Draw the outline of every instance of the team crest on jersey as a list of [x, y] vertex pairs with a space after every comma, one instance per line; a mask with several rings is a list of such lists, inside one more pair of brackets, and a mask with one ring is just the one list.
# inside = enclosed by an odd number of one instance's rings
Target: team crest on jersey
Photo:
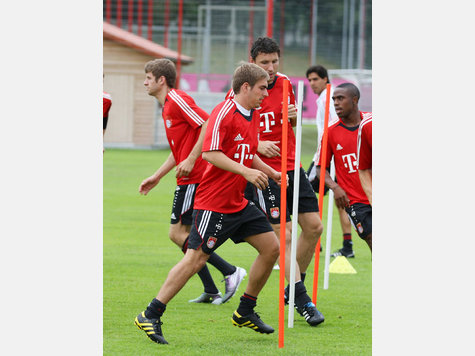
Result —
[[215, 246], [217, 239], [216, 237], [212, 237], [212, 236], [208, 238], [207, 245], [208, 248], [211, 249]]
[[166, 123], [167, 128], [170, 128], [172, 125], [172, 121], [168, 119], [167, 118]]
[[360, 234], [363, 233], [363, 228], [361, 223], [357, 223], [357, 226], [356, 224], [357, 229]]
[[274, 207], [270, 209], [270, 213], [273, 219], [274, 218], [278, 218], [280, 216], [279, 207]]

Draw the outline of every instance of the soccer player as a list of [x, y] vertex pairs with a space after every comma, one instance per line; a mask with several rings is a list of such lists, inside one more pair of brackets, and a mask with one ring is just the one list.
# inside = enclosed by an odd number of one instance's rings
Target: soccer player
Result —
[[[288, 125], [287, 174], [289, 178], [287, 190], [287, 207], [281, 208], [280, 203], [280, 196], [281, 188], [276, 182], [269, 178], [269, 186], [263, 190], [259, 190], [248, 184], [246, 191], [246, 196], [260, 206], [267, 216], [277, 236], [280, 236], [280, 214], [286, 214], [286, 237], [285, 274], [288, 282], [290, 280], [291, 238], [291, 231], [292, 225], [290, 215], [292, 211], [295, 155], [295, 149], [296, 139], [291, 126], [295, 126], [297, 114], [293, 90], [289, 82], [289, 96], [288, 117], [290, 122], [282, 123], [282, 112], [283, 82], [289, 78], [278, 72], [280, 53], [279, 45], [273, 39], [266, 37], [261, 37], [254, 42], [250, 50], [251, 61], [265, 70], [269, 74], [268, 87], [269, 96], [264, 99], [259, 109], [260, 117], [260, 133], [258, 154], [262, 161], [276, 170], [281, 170], [281, 160], [280, 153], [282, 146], [281, 141], [283, 124]], [[324, 318], [312, 302], [307, 292], [304, 282], [306, 271], [312, 259], [316, 244], [323, 230], [323, 226], [318, 213], [318, 202], [304, 170], [301, 166], [298, 174], [300, 175], [298, 221], [302, 231], [297, 242], [295, 284], [295, 306], [297, 310], [312, 327], [324, 322]], [[285, 299], [288, 303], [288, 292], [289, 286], [286, 286]], [[227, 96], [232, 97], [233, 93], [229, 92]]]
[[358, 133], [358, 150], [357, 154], [358, 162], [358, 171], [360, 180], [362, 187], [365, 192], [370, 204], [372, 205], [372, 116], [366, 118], [361, 122]]
[[[103, 91], [103, 137], [104, 137], [107, 126], [108, 121], [109, 113], [112, 103], [111, 96], [110, 94]], [[104, 146], [103, 148], [103, 154], [104, 152]]]
[[204, 265], [210, 254], [229, 238], [235, 243], [247, 242], [257, 250], [258, 254], [249, 272], [249, 282], [237, 308], [232, 317], [232, 323], [238, 327], [246, 326], [258, 332], [268, 334], [275, 331], [272, 327], [264, 323], [254, 311], [259, 293], [265, 285], [279, 254], [277, 238], [263, 212], [252, 203], [244, 198], [245, 182], [250, 182], [261, 190], [267, 187], [269, 177], [280, 183], [280, 173], [263, 163], [256, 154], [258, 145], [259, 115], [256, 110], [267, 95], [267, 73], [254, 64], [246, 63], [236, 69], [233, 76], [233, 89], [236, 94], [234, 99], [227, 99], [214, 108], [209, 118], [203, 145], [203, 158], [209, 162], [204, 173], [196, 193], [193, 216], [193, 224], [188, 243], [188, 248], [182, 260], [171, 269], [156, 298], [152, 300], [146, 310], [138, 315], [135, 320], [136, 325], [145, 332], [152, 341], [162, 344], [166, 344], [161, 327], [161, 318], [168, 303], [186, 283], [190, 277]]
[[[154, 96], [162, 107], [162, 116], [165, 123], [165, 128], [171, 151], [168, 158], [153, 175], [144, 180], [139, 187], [139, 192], [145, 195], [159, 183], [162, 177], [170, 171], [176, 164], [176, 175], [177, 183], [172, 210], [169, 237], [185, 254], [188, 243], [188, 236], [191, 229], [194, 195], [207, 164], [201, 157], [201, 148], [209, 115], [197, 105], [192, 98], [183, 91], [175, 89], [176, 73], [175, 65], [169, 59], [156, 59], [148, 62], [145, 66], [146, 77], [144, 83], [149, 95]], [[206, 264], [198, 274], [204, 286], [204, 292], [197, 298], [189, 302], [219, 304], [227, 302], [234, 295], [246, 272], [243, 268], [233, 266], [213, 252], [208, 262], [214, 266], [223, 274], [225, 283], [225, 293], [223, 297], [215, 285]]]
[[103, 91], [103, 137], [104, 137], [107, 126], [108, 121], [109, 113], [112, 103], [111, 96], [110, 94]]
[[[327, 170], [330, 165], [331, 158], [334, 157], [336, 176], [339, 183], [334, 182], [329, 174], [325, 174], [325, 183], [334, 193], [335, 201], [338, 207], [345, 209], [357, 233], [368, 245], [372, 250], [372, 208], [363, 189], [358, 175], [357, 148], [358, 129], [362, 120], [373, 117], [371, 112], [359, 112], [358, 104], [360, 93], [357, 87], [350, 83], [343, 83], [336, 88], [333, 95], [336, 110], [339, 120], [328, 127], [327, 156]], [[322, 155], [322, 148], [320, 143], [317, 160], [317, 177], [320, 177]]]
[[[320, 65], [314, 65], [307, 69], [306, 76], [314, 93], [318, 95], [317, 104], [316, 122], [318, 133], [318, 143], [320, 142], [323, 134], [326, 99], [327, 92], [326, 89], [326, 85], [330, 83], [327, 69]], [[351, 224], [344, 209], [338, 208], [339, 217], [343, 235], [343, 247], [331, 255], [332, 257], [343, 256], [350, 258], [354, 258], [353, 244], [351, 232]], [[307, 173], [310, 182], [317, 193], [319, 189], [319, 181], [316, 177], [315, 161], [317, 156], [317, 150]], [[332, 98], [334, 90], [332, 85], [330, 92], [329, 116], [328, 126], [339, 119], [335, 111], [333, 99]], [[325, 195], [328, 189], [325, 187], [324, 193]]]

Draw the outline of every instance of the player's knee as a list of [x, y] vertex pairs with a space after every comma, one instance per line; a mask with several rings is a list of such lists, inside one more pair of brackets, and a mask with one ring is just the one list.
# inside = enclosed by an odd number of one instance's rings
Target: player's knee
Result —
[[323, 225], [321, 221], [320, 220], [316, 220], [307, 225], [306, 228], [306, 235], [311, 236], [317, 238], [322, 234], [323, 230]]
[[177, 246], [182, 247], [184, 242], [185, 242], [186, 238], [188, 235], [189, 234], [176, 228], [171, 228], [169, 231], [169, 239], [177, 245]]
[[270, 259], [271, 259], [275, 262], [279, 256], [280, 252], [279, 247], [279, 245], [276, 241], [275, 243], [269, 244], [268, 249], [268, 253], [267, 253]]

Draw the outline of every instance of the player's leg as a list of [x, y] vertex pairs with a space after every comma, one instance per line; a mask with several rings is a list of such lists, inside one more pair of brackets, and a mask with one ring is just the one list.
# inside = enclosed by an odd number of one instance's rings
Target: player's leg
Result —
[[162, 287], [158, 293], [156, 298], [166, 304], [175, 296], [193, 275], [203, 268], [209, 256], [200, 250], [188, 249], [185, 255], [180, 262], [171, 269]]
[[[297, 262], [303, 277], [314, 254], [315, 247], [323, 231], [323, 225], [320, 219], [318, 201], [315, 195], [315, 193], [304, 170], [301, 168], [298, 173], [300, 177], [298, 207], [298, 222], [301, 228], [301, 233], [297, 242], [297, 250], [296, 252]], [[288, 176], [293, 188], [294, 175]], [[289, 203], [289, 210], [291, 206]], [[292, 193], [292, 199], [293, 197], [293, 190]]]
[[364, 238], [364, 239], [368, 245], [370, 249], [371, 253], [372, 251], [372, 234], [369, 234], [369, 235]]
[[308, 267], [313, 257], [318, 239], [321, 235], [323, 231], [323, 225], [317, 212], [298, 213], [298, 222], [302, 230], [297, 243], [297, 262], [301, 273], [306, 273]]
[[[204, 272], [200, 272], [199, 274], [205, 286], [205, 293], [189, 302], [211, 302], [215, 304], [224, 303], [233, 297], [239, 285], [246, 275], [245, 269], [231, 264], [217, 254], [213, 252], [208, 259], [208, 263], [214, 266], [217, 270], [221, 272], [224, 278], [225, 286], [225, 292], [224, 296], [221, 296], [210, 275], [207, 267], [204, 267]], [[194, 185], [188, 185], [189, 190], [180, 192], [182, 197], [174, 200], [174, 209], [177, 210], [175, 216], [179, 214], [181, 223], [187, 227], [187, 232], [189, 232], [192, 222], [192, 207], [194, 202], [195, 192], [198, 184]], [[182, 245], [184, 250], [185, 252], [185, 245]], [[204, 282], [203, 278], [207, 278]]]
[[[254, 202], [258, 208], [262, 210], [267, 217], [278, 239], [280, 239], [280, 216], [281, 212], [280, 205], [280, 186], [276, 182], [269, 178], [269, 185], [266, 189], [262, 190], [256, 188], [250, 183], [246, 186], [245, 197], [249, 200]], [[287, 210], [286, 221], [290, 222], [290, 216]], [[280, 268], [277, 261], [273, 268], [279, 270]]]
[[[249, 271], [249, 278], [245, 293], [241, 296], [239, 305], [236, 311], [233, 313], [232, 320], [233, 325], [241, 327], [245, 326], [250, 328], [257, 332], [268, 334], [274, 332], [273, 328], [262, 321], [259, 316], [254, 310], [257, 303], [258, 296], [272, 271], [273, 266], [278, 257], [279, 253], [278, 241], [263, 211], [250, 201], [246, 208], [237, 214], [228, 214], [229, 225], [233, 224], [237, 228], [230, 231], [230, 237], [235, 243], [246, 242], [250, 244], [257, 250], [258, 254]], [[234, 218], [234, 223], [230, 220]]]
[[345, 209], [337, 208], [339, 215], [339, 219], [343, 235], [343, 247], [337, 251], [332, 254], [331, 253], [331, 257], [344, 256], [348, 258], [353, 258], [355, 257], [353, 249], [353, 244], [351, 232], [352, 230], [351, 223], [347, 213], [346, 213]]
[[[296, 261], [296, 271], [297, 273], [295, 287], [295, 306], [299, 312], [311, 326], [316, 326], [324, 321], [324, 317], [316, 308], [307, 292], [304, 282], [305, 274], [308, 266], [314, 254], [316, 244], [323, 230], [323, 226], [318, 213], [318, 203], [313, 189], [303, 169], [301, 169], [297, 172], [300, 176], [298, 207], [298, 222], [301, 227], [302, 231], [297, 242]], [[288, 172], [289, 178], [289, 188], [287, 192], [288, 208], [290, 213], [292, 208], [293, 198], [293, 192], [294, 172]], [[290, 243], [286, 250], [286, 255], [290, 253]], [[285, 294], [288, 300], [288, 287], [287, 285]], [[286, 238], [290, 241], [292, 236]], [[290, 270], [290, 261], [288, 267]]]
[[240, 303], [236, 311], [233, 313], [232, 320], [233, 325], [241, 327], [248, 327], [258, 332], [267, 334], [275, 332], [270, 325], [265, 324], [255, 312], [254, 309], [257, 304], [257, 300], [258, 296], [268, 279], [272, 271], [274, 265], [279, 255], [279, 249], [277, 241], [274, 231], [269, 231], [264, 233], [246, 237], [244, 240], [254, 247], [258, 251], [258, 255], [252, 265], [249, 271], [249, 279], [244, 293], [240, 299]]
[[191, 250], [190, 248], [180, 262], [169, 271], [167, 278], [155, 298], [151, 301], [146, 310], [140, 313], [135, 319], [135, 323], [139, 329], [143, 330], [150, 339], [155, 342], [161, 344], [169, 343], [164, 339], [161, 327], [162, 323], [161, 318], [166, 309], [167, 303], [181, 290], [188, 280], [204, 266], [209, 256], [200, 250]]
[[361, 239], [365, 241], [372, 252], [372, 207], [368, 204], [356, 203], [345, 209], [353, 226]]
[[[189, 302], [200, 303], [205, 303], [222, 304], [222, 296], [214, 282], [207, 266], [205, 264], [202, 269], [197, 273], [202, 282], [204, 289], [203, 293], [196, 298], [189, 301]], [[191, 228], [191, 221], [186, 220], [187, 215], [191, 215], [189, 212], [180, 216], [174, 221], [172, 220], [169, 231], [169, 237], [177, 246], [181, 248], [182, 252], [186, 254], [188, 243], [188, 238]], [[186, 225], [181, 222], [186, 221], [190, 223]]]
[[[285, 251], [286, 249], [285, 260], [285, 276], [287, 281], [290, 281], [290, 271], [291, 255], [290, 250], [291, 252], [291, 236], [292, 222], [288, 221], [285, 226], [286, 232], [285, 231], [286, 244]], [[277, 238], [278, 245], [280, 243], [280, 224], [271, 224]], [[300, 275], [300, 271], [298, 265], [296, 265], [295, 280], [298, 281], [301, 279]]]
[[[187, 250], [188, 238], [191, 229], [192, 217], [192, 202], [194, 201], [189, 199], [194, 196], [197, 185], [195, 184], [191, 184], [189, 185], [176, 186], [171, 217], [171, 222], [169, 230], [169, 237], [182, 251], [185, 254]], [[196, 298], [189, 301], [190, 302], [201, 303], [209, 303], [220, 304], [222, 299], [220, 292], [215, 284], [207, 266], [205, 264], [202, 269], [197, 273], [202, 282], [204, 289], [203, 293]]]

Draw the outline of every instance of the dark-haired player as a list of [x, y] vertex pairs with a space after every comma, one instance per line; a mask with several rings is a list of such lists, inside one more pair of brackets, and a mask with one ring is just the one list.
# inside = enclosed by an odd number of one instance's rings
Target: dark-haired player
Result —
[[[318, 138], [317, 142], [320, 144], [324, 129], [324, 122], [326, 99], [327, 94], [326, 85], [330, 82], [327, 69], [321, 65], [316, 65], [308, 68], [306, 74], [306, 76], [314, 93], [318, 95], [317, 104], [316, 122], [318, 133]], [[339, 218], [343, 236], [343, 244], [342, 248], [332, 254], [331, 257], [343, 256], [350, 258], [354, 258], [353, 244], [351, 232], [351, 224], [344, 209], [338, 208]], [[316, 179], [315, 161], [317, 156], [317, 151], [307, 172], [310, 181], [315, 191], [318, 192], [319, 188], [319, 179]], [[330, 125], [338, 120], [338, 117], [335, 111], [334, 104], [332, 97], [334, 90], [333, 85], [330, 90], [329, 116], [328, 125]], [[324, 195], [329, 189], [325, 187]]]
[[[335, 201], [337, 206], [345, 209], [357, 233], [368, 245], [372, 250], [372, 208], [362, 187], [358, 173], [357, 150], [357, 142], [359, 126], [362, 120], [373, 117], [371, 112], [359, 112], [358, 104], [360, 93], [357, 87], [350, 83], [343, 83], [336, 88], [333, 95], [336, 110], [339, 120], [328, 127], [327, 156], [327, 170], [333, 156], [338, 183], [334, 182], [329, 174], [325, 174], [325, 183], [334, 193]], [[317, 160], [317, 177], [320, 177], [322, 148], [320, 143]]]
[[[283, 86], [284, 81], [289, 79], [278, 71], [280, 56], [280, 49], [278, 45], [273, 39], [266, 37], [261, 37], [254, 42], [250, 50], [251, 62], [256, 64], [269, 74], [268, 89], [269, 96], [264, 99], [259, 109], [260, 119], [260, 133], [258, 154], [262, 161], [276, 170], [281, 170], [282, 129], [284, 125], [288, 125], [287, 166], [287, 173], [289, 180], [287, 191], [287, 207], [280, 207], [281, 187], [270, 178], [268, 187], [261, 191], [248, 184], [246, 196], [260, 206], [266, 214], [277, 236], [280, 236], [280, 214], [286, 214], [286, 240], [285, 269], [286, 279], [290, 281], [291, 242], [292, 228], [291, 218], [293, 198], [295, 153], [296, 139], [292, 126], [295, 126], [297, 114], [293, 90], [289, 81], [288, 117], [290, 121], [284, 123], [282, 114]], [[324, 318], [312, 302], [307, 292], [304, 282], [306, 271], [313, 257], [316, 244], [323, 230], [323, 226], [318, 213], [318, 202], [304, 170], [300, 165], [300, 170], [296, 173], [300, 175], [298, 218], [298, 222], [302, 231], [297, 242], [295, 282], [295, 305], [298, 311], [312, 327], [324, 322]], [[289, 285], [284, 295], [287, 303]], [[232, 97], [233, 93], [231, 91], [227, 96]]]

